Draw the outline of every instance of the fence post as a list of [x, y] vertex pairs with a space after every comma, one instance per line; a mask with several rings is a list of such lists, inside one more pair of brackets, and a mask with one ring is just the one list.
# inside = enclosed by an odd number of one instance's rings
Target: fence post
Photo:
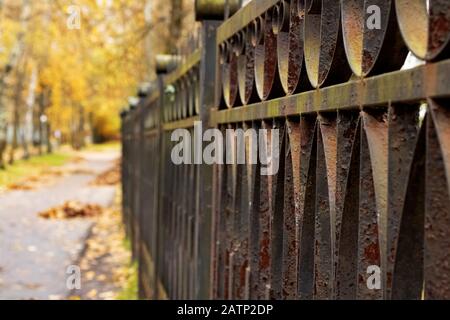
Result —
[[164, 132], [163, 127], [164, 119], [165, 89], [164, 76], [175, 69], [179, 61], [179, 57], [172, 55], [157, 55], [156, 58], [157, 90], [159, 90], [159, 96], [158, 105], [159, 109], [157, 131], [158, 129], [158, 144], [157, 149], [160, 150], [160, 155], [156, 157], [157, 159], [155, 166], [158, 170], [156, 181], [158, 195], [156, 202], [154, 220], [151, 222], [155, 225], [153, 235], [152, 235], [155, 245], [153, 249], [156, 253], [153, 257], [154, 261], [154, 296], [155, 299], [163, 299], [167, 298], [167, 293], [160, 282], [161, 278], [161, 271], [164, 267], [163, 255], [164, 247], [162, 246], [163, 240], [163, 235], [161, 231], [163, 228], [161, 217], [163, 205], [162, 192], [164, 188], [164, 166], [165, 162], [163, 149], [164, 145]]
[[[209, 299], [213, 296], [211, 295], [212, 273], [212, 245], [213, 239], [212, 235], [213, 217], [212, 204], [213, 166], [202, 164], [199, 173], [199, 182], [203, 190], [200, 195], [199, 215], [196, 238], [199, 239], [198, 244], [198, 281], [199, 285], [197, 295], [197, 299]], [[216, 67], [216, 29], [219, 24], [217, 21], [203, 21], [201, 31], [201, 41], [202, 45], [201, 50], [200, 77], [199, 85], [200, 87], [200, 118], [204, 130], [209, 128], [210, 109], [214, 106], [215, 99]]]
[[127, 237], [129, 232], [128, 227], [128, 205], [127, 207], [128, 199], [127, 195], [128, 193], [127, 187], [128, 175], [127, 168], [128, 164], [127, 153], [128, 148], [127, 133], [127, 123], [128, 111], [125, 107], [120, 113], [121, 123], [121, 170], [122, 192], [122, 220], [124, 224]]
[[[202, 22], [200, 33], [201, 52], [200, 65], [200, 77], [199, 81], [200, 91], [200, 119], [204, 131], [210, 128], [210, 110], [215, 107], [216, 96], [215, 96], [217, 79], [216, 75], [217, 57], [216, 32], [217, 28], [221, 23], [226, 13], [232, 14], [240, 8], [240, 0], [234, 0], [230, 1], [222, 0], [196, 0], [195, 6], [196, 14], [196, 20]], [[196, 278], [198, 285], [196, 293], [196, 299], [211, 299], [213, 296], [212, 292], [213, 288], [213, 253], [214, 247], [213, 243], [214, 239], [213, 234], [213, 177], [214, 167], [210, 165], [202, 164], [198, 172], [199, 176], [199, 181], [202, 191], [199, 196], [199, 209], [196, 230], [198, 265]]]

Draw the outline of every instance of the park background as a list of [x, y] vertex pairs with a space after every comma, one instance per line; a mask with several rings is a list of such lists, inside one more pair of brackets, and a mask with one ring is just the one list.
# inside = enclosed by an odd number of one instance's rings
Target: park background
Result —
[[[188, 52], [196, 40], [192, 36], [198, 27], [194, 19], [194, 0], [0, 0], [0, 264], [0, 299], [137, 299], [136, 266], [131, 264], [130, 247], [121, 223], [120, 164], [120, 111], [135, 103], [138, 90], [154, 80], [154, 58], [157, 53], [181, 54]], [[67, 267], [74, 263], [82, 268], [82, 289], [73, 291], [66, 288]]]

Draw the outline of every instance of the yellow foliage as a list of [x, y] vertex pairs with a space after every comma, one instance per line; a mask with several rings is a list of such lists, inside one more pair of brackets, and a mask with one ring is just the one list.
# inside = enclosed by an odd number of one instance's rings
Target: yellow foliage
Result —
[[[118, 112], [127, 102], [127, 97], [135, 94], [138, 84], [148, 77], [148, 65], [145, 58], [144, 45], [141, 32], [146, 28], [144, 13], [145, 1], [125, 0], [78, 0], [74, 2], [70, 0], [4, 0], [0, 13], [0, 66], [5, 66], [20, 38], [22, 32], [27, 65], [36, 67], [38, 71], [38, 82], [36, 93], [49, 92], [50, 98], [47, 114], [54, 130], [59, 130], [64, 134], [69, 135], [74, 119], [80, 116], [81, 109], [86, 120], [90, 114], [96, 128], [96, 132], [106, 136], [113, 136], [118, 133], [119, 123]], [[68, 24], [74, 4], [80, 9], [80, 28], [69, 28]], [[27, 19], [21, 19], [26, 5], [29, 11]]]

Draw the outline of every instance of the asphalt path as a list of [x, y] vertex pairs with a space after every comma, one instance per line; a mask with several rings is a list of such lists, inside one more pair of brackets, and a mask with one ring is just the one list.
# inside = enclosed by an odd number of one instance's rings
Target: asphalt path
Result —
[[68, 267], [77, 263], [91, 229], [94, 222], [89, 219], [57, 220], [49, 220], [39, 217], [38, 213], [71, 200], [108, 206], [114, 201], [115, 188], [108, 186], [94, 186], [88, 185], [95, 177], [99, 173], [110, 168], [118, 157], [118, 153], [113, 151], [91, 152], [82, 154], [85, 161], [66, 165], [63, 169], [72, 168], [82, 168], [82, 170], [72, 170], [72, 174], [64, 175], [49, 185], [26, 191], [10, 191], [0, 195], [0, 299], [61, 299], [70, 294], [70, 288], [67, 287]]

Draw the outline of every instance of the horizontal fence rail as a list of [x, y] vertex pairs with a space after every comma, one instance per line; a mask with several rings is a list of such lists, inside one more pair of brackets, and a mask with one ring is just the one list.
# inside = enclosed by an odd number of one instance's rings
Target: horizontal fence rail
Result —
[[[141, 297], [157, 299], [450, 299], [450, 3], [446, 0], [425, 1], [421, 0], [254, 0], [223, 21], [217, 21], [219, 5], [214, 7], [214, 14], [206, 14], [209, 0], [197, 0], [197, 16], [203, 20], [199, 36], [199, 47], [184, 59], [172, 58], [178, 63], [175, 69], [160, 67], [158, 79], [147, 92], [142, 93], [138, 104], [122, 115], [123, 161], [122, 165], [124, 222], [133, 245], [134, 256], [139, 262], [139, 278]], [[178, 143], [173, 138], [180, 128], [188, 136], [202, 138], [208, 129], [215, 129], [215, 135], [224, 137], [225, 151], [216, 155], [214, 164], [207, 164], [195, 151], [184, 164], [175, 164], [171, 156]], [[271, 174], [261, 174], [266, 168], [261, 153], [253, 153], [253, 144], [272, 154]], [[203, 150], [211, 143], [211, 139], [200, 143]], [[243, 161], [237, 161], [243, 149]]]

